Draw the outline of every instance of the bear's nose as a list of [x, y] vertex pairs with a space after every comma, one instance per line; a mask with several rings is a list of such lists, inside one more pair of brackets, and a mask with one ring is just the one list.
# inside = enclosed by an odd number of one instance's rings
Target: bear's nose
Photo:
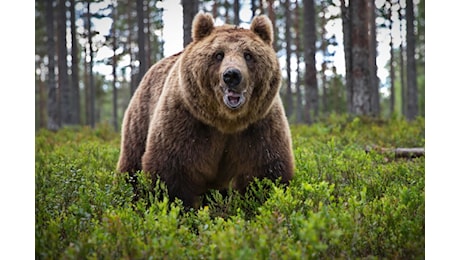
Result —
[[225, 71], [223, 74], [223, 80], [227, 85], [229, 88], [233, 88], [237, 86], [241, 81], [242, 79], [241, 73], [238, 69], [232, 68], [230, 68], [226, 70]]

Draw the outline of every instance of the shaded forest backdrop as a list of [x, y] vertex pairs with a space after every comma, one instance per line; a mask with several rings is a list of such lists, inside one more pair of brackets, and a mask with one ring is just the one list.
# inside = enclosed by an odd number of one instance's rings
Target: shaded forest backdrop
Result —
[[[271, 19], [275, 29], [274, 47], [283, 66], [283, 84], [281, 91], [287, 115], [291, 123], [313, 123], [332, 114], [360, 115], [378, 118], [398, 116], [411, 120], [425, 114], [425, 0], [354, 0], [308, 1], [286, 0], [250, 0], [186, 1], [182, 0], [183, 10], [169, 10], [183, 16], [183, 47], [190, 42], [191, 21], [198, 11], [211, 12], [217, 21], [222, 23], [243, 24], [251, 21], [242, 20], [240, 14], [245, 11], [250, 12], [251, 16], [265, 14]], [[105, 0], [101, 1], [53, 0], [36, 0], [35, 8], [35, 127], [56, 130], [64, 126], [109, 123], [118, 131], [125, 109], [142, 76], [150, 66], [164, 57], [164, 21], [165, 1], [149, 0]], [[388, 62], [383, 66], [377, 66], [378, 55], [388, 56]], [[337, 59], [343, 59], [344, 73], [340, 73], [337, 67]], [[377, 76], [377, 70], [386, 70], [388, 76], [382, 79]], [[102, 73], [97, 67], [111, 67], [111, 73]], [[340, 32], [330, 32], [331, 25], [341, 26]], [[102, 20], [110, 28], [99, 28]], [[344, 53], [343, 58], [336, 55], [339, 49]], [[383, 49], [389, 53], [376, 52]]]

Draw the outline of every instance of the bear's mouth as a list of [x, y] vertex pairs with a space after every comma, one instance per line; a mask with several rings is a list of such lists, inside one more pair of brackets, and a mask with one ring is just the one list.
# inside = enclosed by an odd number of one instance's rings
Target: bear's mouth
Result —
[[231, 109], [236, 109], [240, 107], [244, 104], [245, 101], [244, 92], [243, 93], [239, 93], [227, 88], [224, 88], [224, 94], [223, 99], [225, 104]]

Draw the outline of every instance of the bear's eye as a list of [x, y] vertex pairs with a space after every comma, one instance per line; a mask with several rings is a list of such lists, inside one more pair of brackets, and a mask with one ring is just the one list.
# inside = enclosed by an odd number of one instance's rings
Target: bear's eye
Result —
[[218, 61], [222, 61], [224, 57], [224, 53], [220, 51], [218, 53], [217, 51], [214, 55], [214, 58]]
[[253, 57], [251, 53], [247, 52], [245, 52], [244, 55], [245, 60], [248, 61], [252, 61], [253, 59]]

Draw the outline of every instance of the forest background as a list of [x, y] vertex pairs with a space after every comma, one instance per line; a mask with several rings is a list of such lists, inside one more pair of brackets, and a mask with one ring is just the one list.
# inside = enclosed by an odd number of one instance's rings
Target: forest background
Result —
[[174, 41], [177, 45], [182, 39], [168, 37], [174, 34], [181, 36], [180, 28], [166, 30], [166, 14], [173, 15], [176, 21], [183, 17], [183, 47], [191, 41], [190, 33], [192, 18], [200, 11], [212, 13], [218, 24], [226, 23], [247, 26], [255, 15], [266, 14], [274, 26], [275, 40], [273, 46], [277, 53], [283, 69], [283, 80], [281, 92], [287, 115], [291, 123], [313, 123], [334, 113], [377, 117], [403, 116], [409, 120], [425, 115], [425, 1], [384, 0], [372, 1], [299, 1], [182, 1], [183, 8], [174, 1], [67, 1], [36, 1], [36, 46], [36, 128], [46, 128], [56, 130], [65, 125], [89, 125], [93, 127], [100, 123], [109, 123], [118, 131], [125, 109], [140, 80], [150, 66], [165, 56], [165, 45]]
[[[2, 32], [15, 40], [9, 42], [7, 37], [1, 42], [5, 56], [2, 66], [2, 73], [6, 81], [4, 101], [1, 105], [3, 124], [1, 137], [3, 152], [8, 152], [7, 161], [12, 161], [7, 168], [7, 178], [2, 183], [2, 205], [12, 214], [3, 214], [1, 223], [4, 236], [8, 238], [9, 244], [1, 254], [7, 255], [32, 254], [34, 243], [33, 229], [34, 199], [33, 169], [34, 154], [33, 150], [34, 134], [37, 124], [34, 104], [36, 104], [36, 93], [31, 91], [32, 84], [36, 87], [36, 77], [31, 77], [31, 72], [36, 70], [36, 53], [36, 43], [34, 39], [36, 21], [31, 19], [36, 16], [36, 6], [8, 3], [8, 7], [2, 9]], [[452, 204], [452, 199], [458, 197], [455, 178], [455, 153], [451, 152], [448, 147], [456, 147], [458, 140], [454, 138], [460, 130], [452, 114], [458, 110], [457, 104], [458, 90], [455, 81], [456, 70], [455, 61], [459, 60], [455, 49], [449, 49], [453, 41], [444, 33], [449, 31], [450, 26], [457, 24], [456, 15], [458, 4], [452, 2], [447, 5], [427, 3], [427, 34], [431, 36], [426, 39], [426, 52], [427, 67], [426, 80], [426, 112], [427, 124], [426, 128], [428, 161], [427, 166], [427, 195], [426, 199], [427, 243], [427, 257], [432, 256], [452, 255], [455, 248], [455, 240], [452, 236], [458, 233], [458, 225], [452, 225], [457, 215]], [[11, 10], [21, 10], [21, 16], [10, 17]]]

